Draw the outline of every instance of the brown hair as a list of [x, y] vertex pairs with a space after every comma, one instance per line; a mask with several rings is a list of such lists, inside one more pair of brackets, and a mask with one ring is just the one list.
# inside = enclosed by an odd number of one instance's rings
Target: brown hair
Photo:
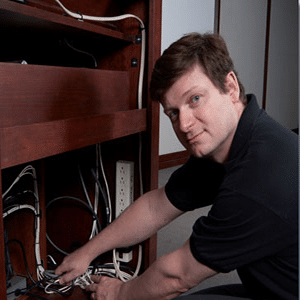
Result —
[[163, 101], [165, 94], [178, 78], [184, 74], [197, 63], [202, 67], [204, 72], [218, 89], [222, 93], [227, 93], [226, 80], [226, 75], [233, 70], [237, 78], [240, 90], [240, 100], [244, 103], [246, 98], [244, 88], [239, 79], [238, 78], [237, 72], [235, 72], [233, 63], [231, 59], [225, 42], [222, 37], [216, 34], [206, 34], [192, 33], [187, 35], [170, 45], [170, 47], [164, 51], [162, 55], [157, 61], [153, 70], [150, 85], [150, 93], [152, 100]]

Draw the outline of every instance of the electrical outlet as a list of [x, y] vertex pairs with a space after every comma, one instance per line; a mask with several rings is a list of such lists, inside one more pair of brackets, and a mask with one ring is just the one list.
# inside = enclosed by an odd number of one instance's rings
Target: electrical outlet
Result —
[[130, 161], [117, 161], [116, 164], [116, 215], [115, 213], [116, 218], [133, 202], [133, 198], [134, 170], [134, 163]]
[[[134, 196], [134, 162], [130, 161], [116, 161], [116, 197], [115, 214], [116, 218], [133, 202]], [[116, 256], [118, 261], [126, 262], [130, 262], [132, 259], [132, 251], [125, 252], [116, 251]]]

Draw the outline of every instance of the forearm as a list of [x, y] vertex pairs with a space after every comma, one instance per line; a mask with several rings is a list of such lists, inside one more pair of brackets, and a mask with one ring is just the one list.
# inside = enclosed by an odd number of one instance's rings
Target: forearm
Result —
[[126, 210], [110, 225], [101, 232], [94, 238], [87, 243], [83, 248], [86, 254], [92, 260], [99, 255], [115, 248], [126, 247], [142, 242], [157, 232], [160, 228], [180, 214], [178, 210], [171, 208], [160, 207], [163, 198], [165, 198], [164, 189], [159, 189], [147, 193], [136, 201]]
[[136, 201], [126, 210], [111, 224], [91, 240], [87, 242], [84, 246], [67, 256], [56, 270], [56, 274], [60, 275], [63, 274], [61, 278], [61, 283], [69, 282], [79, 275], [85, 272], [91, 261], [100, 255], [112, 249], [126, 247], [137, 244], [153, 235], [163, 226], [182, 213], [170, 204], [165, 194], [164, 189], [158, 189], [150, 192], [144, 195]]
[[143, 300], [158, 299], [162, 300], [167, 299], [172, 299], [175, 297], [188, 290], [179, 287], [179, 279], [173, 276], [164, 270], [159, 265], [161, 260], [158, 260], [147, 270], [140, 276], [132, 280], [127, 282], [122, 286], [119, 297], [121, 297], [120, 300]]
[[118, 299], [123, 300], [130, 300], [171, 299], [187, 291], [207, 278], [216, 274], [216, 272], [195, 260], [191, 253], [189, 246], [189, 240], [183, 247], [173, 252], [162, 257], [153, 264], [139, 277], [124, 284], [121, 288]]

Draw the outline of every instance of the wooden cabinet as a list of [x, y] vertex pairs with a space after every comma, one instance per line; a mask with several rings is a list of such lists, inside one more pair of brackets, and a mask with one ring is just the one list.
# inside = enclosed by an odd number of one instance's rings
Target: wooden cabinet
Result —
[[[39, 242], [42, 262], [47, 269], [47, 255], [52, 254], [53, 248], [46, 239], [46, 233], [69, 252], [87, 241], [93, 218], [78, 204], [63, 201], [46, 210], [54, 197], [68, 197], [85, 198], [78, 175], [78, 165], [82, 168], [89, 195], [94, 196], [94, 182], [90, 169], [95, 168], [100, 144], [103, 163], [113, 204], [115, 197], [115, 165], [118, 160], [134, 161], [134, 187], [135, 199], [142, 191], [148, 191], [158, 186], [158, 123], [159, 105], [149, 99], [148, 89], [152, 68], [160, 53], [161, 0], [133, 0], [129, 1], [111, 0], [62, 1], [65, 7], [76, 14], [109, 17], [132, 13], [143, 21], [145, 28], [141, 29], [139, 21], [132, 17], [116, 21], [93, 21], [77, 19], [70, 16], [53, 0], [29, 0], [24, 4], [17, 1], [1, 0], [0, 5], [0, 29], [2, 40], [0, 52], [0, 183], [3, 194], [26, 166], [33, 166], [37, 174], [38, 192], [41, 218]], [[30, 272], [34, 273], [36, 266], [33, 246], [36, 242], [33, 229], [36, 225], [30, 212], [18, 212], [0, 221], [0, 275], [3, 284], [6, 278], [5, 263], [5, 240], [18, 240], [24, 245]], [[27, 276], [24, 260], [19, 245], [9, 245], [10, 260], [16, 273]], [[143, 244], [143, 254], [142, 271], [156, 259], [156, 237], [152, 237]], [[11, 191], [12, 195], [19, 195], [35, 182], [29, 176], [15, 191]], [[145, 64], [142, 89], [138, 92], [141, 79], [141, 48], [145, 45]], [[76, 288], [70, 299], [84, 299], [85, 293]], [[0, 286], [0, 299], [6, 299], [6, 284]], [[0, 206], [1, 214], [8, 210], [8, 204], [2, 199]], [[141, 43], [141, 33], [144, 30], [146, 34], [145, 44]], [[100, 205], [99, 216], [102, 221], [105, 217]], [[110, 254], [105, 254], [103, 260], [107, 260]], [[138, 173], [141, 165], [142, 174]], [[134, 249], [134, 264], [136, 254]], [[58, 256], [58, 262], [63, 258]], [[21, 296], [27, 299], [31, 296]]]

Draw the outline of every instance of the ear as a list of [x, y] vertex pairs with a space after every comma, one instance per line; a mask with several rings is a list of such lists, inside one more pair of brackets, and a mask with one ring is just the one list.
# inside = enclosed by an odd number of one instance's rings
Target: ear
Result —
[[227, 74], [226, 79], [227, 94], [229, 94], [232, 98], [234, 102], [239, 101], [240, 91], [238, 81], [236, 76], [234, 72], [232, 71]]

